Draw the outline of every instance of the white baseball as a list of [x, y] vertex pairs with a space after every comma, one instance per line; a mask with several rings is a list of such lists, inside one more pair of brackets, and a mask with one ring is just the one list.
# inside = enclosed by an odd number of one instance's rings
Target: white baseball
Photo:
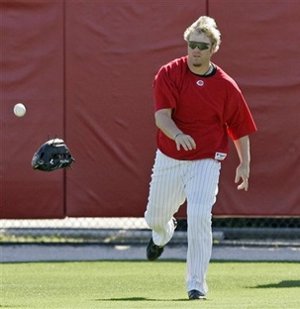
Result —
[[14, 107], [13, 112], [14, 110], [14, 114], [18, 117], [23, 117], [26, 113], [26, 109], [25, 105], [21, 103], [17, 103]]

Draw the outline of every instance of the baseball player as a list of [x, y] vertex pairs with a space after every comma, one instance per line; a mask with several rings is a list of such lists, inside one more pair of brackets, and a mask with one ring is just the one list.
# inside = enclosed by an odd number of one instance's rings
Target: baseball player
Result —
[[184, 31], [184, 38], [187, 43], [187, 56], [176, 59], [161, 67], [154, 80], [155, 116], [155, 123], [158, 128], [157, 139], [157, 149], [150, 186], [147, 208], [145, 212], [145, 219], [148, 225], [152, 230], [152, 237], [147, 247], [147, 258], [154, 261], [162, 254], [164, 247], [172, 238], [176, 225], [176, 221], [173, 217], [183, 203], [187, 200], [187, 221], [188, 225], [187, 234], [188, 239], [186, 284], [189, 299], [205, 299], [208, 290], [206, 282], [206, 276], [212, 249], [211, 211], [217, 196], [221, 162], [226, 158], [228, 150], [228, 136], [232, 139], [238, 154], [240, 162], [236, 170], [235, 180], [238, 190], [248, 190], [250, 170], [250, 147], [248, 135], [256, 131], [256, 126], [242, 93], [235, 81], [218, 66], [211, 62], [211, 57], [219, 48], [221, 35], [213, 18], [202, 16]]

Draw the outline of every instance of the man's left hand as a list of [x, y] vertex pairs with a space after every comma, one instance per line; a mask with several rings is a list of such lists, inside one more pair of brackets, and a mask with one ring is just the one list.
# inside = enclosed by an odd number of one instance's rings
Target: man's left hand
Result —
[[249, 164], [240, 164], [237, 168], [236, 170], [235, 183], [239, 183], [241, 179], [242, 181], [237, 187], [238, 190], [243, 190], [248, 191], [249, 183], [248, 181], [250, 172]]

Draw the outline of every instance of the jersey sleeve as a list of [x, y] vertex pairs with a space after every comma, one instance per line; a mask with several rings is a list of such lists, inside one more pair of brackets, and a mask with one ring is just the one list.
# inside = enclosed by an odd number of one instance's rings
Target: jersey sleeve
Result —
[[228, 135], [234, 140], [238, 139], [244, 136], [248, 135], [257, 131], [257, 128], [252, 115], [244, 97], [241, 91], [235, 83], [229, 88], [228, 101], [225, 107], [225, 122], [227, 127]]
[[154, 93], [154, 103], [155, 111], [162, 109], [169, 109], [167, 108], [175, 109], [177, 104], [178, 98], [178, 90], [176, 86], [175, 87], [175, 83], [170, 76], [170, 72], [168, 70], [166, 66], [163, 66], [159, 71], [155, 77], [153, 85]]

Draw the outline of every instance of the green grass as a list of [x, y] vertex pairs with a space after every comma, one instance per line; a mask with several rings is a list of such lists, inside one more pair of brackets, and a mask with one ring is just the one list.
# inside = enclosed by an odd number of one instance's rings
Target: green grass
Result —
[[1, 264], [1, 288], [0, 292], [1, 308], [39, 308], [43, 309], [60, 308], [82, 308], [86, 309], [99, 308], [133, 309], [138, 308], [173, 308], [256, 309], [296, 309], [300, 308], [299, 290], [300, 286], [300, 263], [285, 262], [211, 262], [208, 277], [208, 282], [210, 290], [207, 301], [187, 301], [185, 287], [185, 262], [171, 262], [159, 261], [155, 262], [107, 261], [99, 262], [67, 262], [45, 263], [15, 263]]

